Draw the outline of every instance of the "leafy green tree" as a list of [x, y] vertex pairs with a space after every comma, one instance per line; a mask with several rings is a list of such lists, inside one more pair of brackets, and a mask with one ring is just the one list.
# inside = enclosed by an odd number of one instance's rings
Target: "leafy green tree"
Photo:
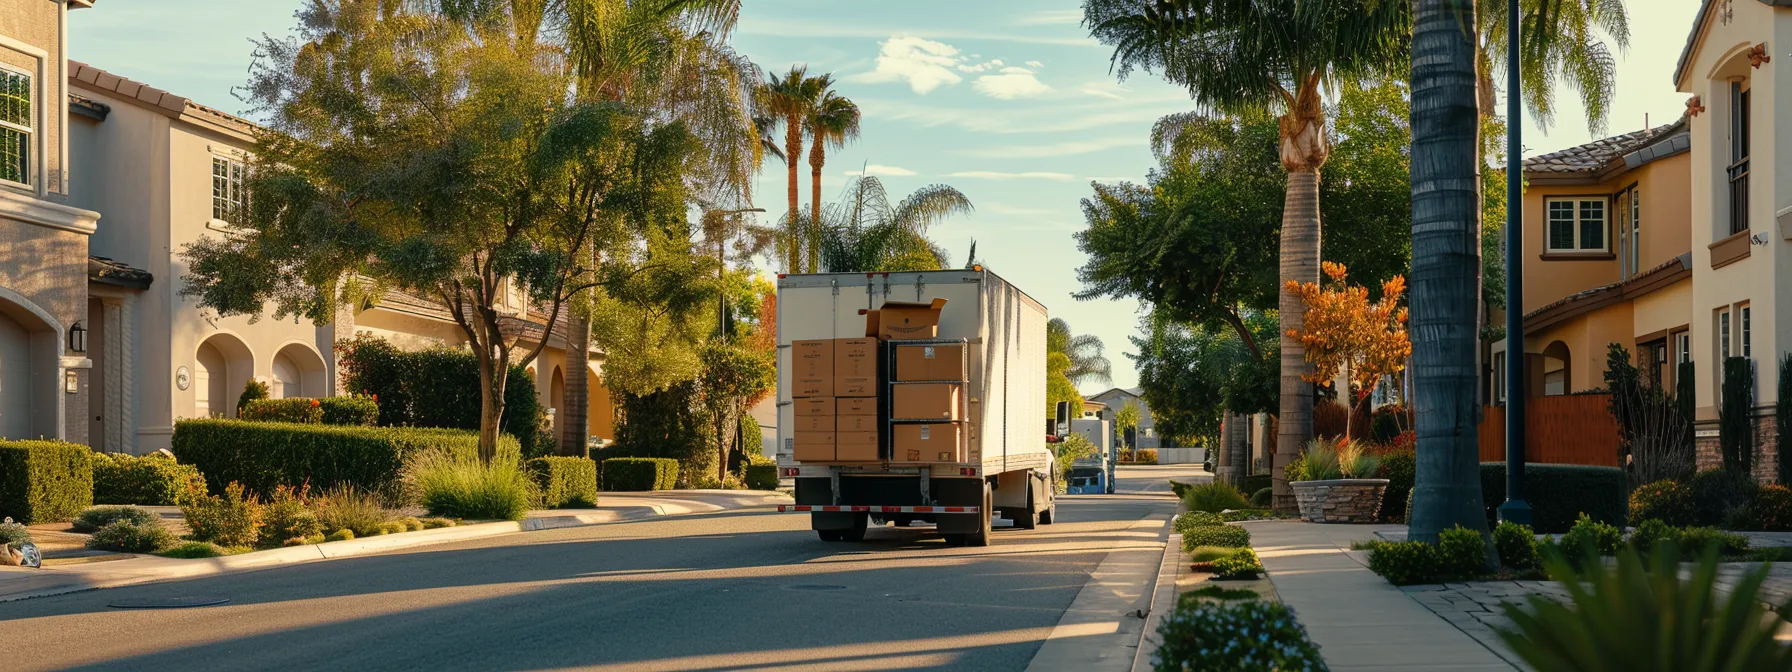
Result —
[[572, 293], [597, 282], [583, 277], [580, 261], [589, 253], [601, 222], [570, 214], [559, 197], [610, 177], [594, 160], [603, 148], [628, 140], [629, 115], [612, 107], [566, 103], [567, 78], [536, 67], [545, 51], [504, 41], [483, 41], [440, 14], [366, 2], [337, 5], [318, 4], [301, 13], [296, 39], [263, 39], [247, 91], [267, 121], [248, 188], [255, 194], [246, 220], [233, 235], [205, 238], [182, 251], [188, 265], [183, 292], [222, 314], [259, 315], [270, 301], [276, 317], [303, 316], [321, 324], [334, 318], [338, 305], [357, 305], [389, 287], [429, 297], [445, 306], [479, 358], [482, 396], [481, 450], [492, 456], [505, 406], [506, 370], [537, 357], [547, 338], [519, 354], [517, 330], [497, 305], [514, 282], [555, 321]]
[[1063, 353], [1069, 364], [1063, 372], [1068, 380], [1078, 386], [1091, 382], [1105, 384], [1111, 381], [1111, 362], [1103, 355], [1104, 347], [1099, 337], [1089, 334], [1075, 335], [1066, 321], [1061, 318], [1052, 318], [1047, 325], [1047, 353]]
[[[1115, 430], [1123, 438], [1128, 430], [1137, 430], [1141, 421], [1141, 411], [1137, 403], [1129, 399], [1114, 413]], [[1136, 447], [1129, 443], [1126, 447], [1130, 449]]]
[[892, 207], [880, 180], [872, 176], [855, 178], [848, 188], [849, 193], [842, 201], [827, 208], [824, 213], [826, 223], [820, 241], [821, 267], [830, 272], [884, 272], [932, 270], [949, 267], [948, 254], [926, 236], [929, 228], [953, 216], [971, 212], [973, 207], [969, 199], [955, 188], [945, 185], [933, 185], [917, 190]]
[[1130, 338], [1138, 354], [1128, 353], [1138, 371], [1142, 396], [1150, 407], [1157, 435], [1185, 444], [1197, 443], [1199, 439], [1218, 437], [1224, 413], [1249, 414], [1275, 411], [1278, 391], [1274, 331], [1277, 327], [1274, 315], [1252, 312], [1244, 315], [1246, 325], [1268, 349], [1267, 357], [1254, 356], [1236, 333], [1226, 328], [1210, 329], [1171, 321], [1158, 314], [1141, 322], [1145, 336]]
[[[1123, 79], [1132, 69], [1159, 70], [1169, 81], [1187, 87], [1199, 107], [1232, 114], [1278, 113], [1278, 154], [1288, 179], [1281, 231], [1280, 284], [1318, 282], [1320, 256], [1319, 173], [1329, 154], [1322, 93], [1324, 83], [1372, 78], [1405, 68], [1411, 28], [1409, 3], [1395, 0], [1347, 0], [1325, 3], [1279, 0], [1252, 2], [1217, 2], [1206, 0], [1084, 0], [1085, 24], [1096, 39], [1114, 47], [1112, 61]], [[1312, 436], [1312, 386], [1301, 379], [1310, 372], [1299, 344], [1285, 335], [1280, 339], [1282, 389], [1279, 436], [1273, 471], [1278, 509], [1292, 506], [1292, 495], [1281, 473]], [[1283, 334], [1300, 326], [1303, 313], [1300, 303], [1283, 293], [1278, 305]]]

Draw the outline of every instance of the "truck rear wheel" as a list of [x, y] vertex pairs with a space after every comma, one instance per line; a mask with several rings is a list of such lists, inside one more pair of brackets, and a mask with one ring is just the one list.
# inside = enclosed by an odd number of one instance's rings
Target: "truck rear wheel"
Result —
[[975, 547], [984, 547], [989, 545], [992, 531], [991, 517], [993, 513], [993, 498], [990, 486], [986, 480], [983, 489], [982, 505], [979, 516], [980, 522], [978, 531], [963, 536], [963, 545]]

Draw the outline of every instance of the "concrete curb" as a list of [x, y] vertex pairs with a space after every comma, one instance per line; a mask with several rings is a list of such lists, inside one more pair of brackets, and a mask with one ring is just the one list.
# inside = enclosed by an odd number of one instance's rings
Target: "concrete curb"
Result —
[[1178, 580], [1184, 565], [1182, 554], [1182, 534], [1172, 532], [1168, 537], [1149, 605], [1149, 611], [1142, 630], [1140, 640], [1132, 667], [1133, 672], [1148, 672], [1154, 669], [1151, 658], [1162, 643], [1157, 634], [1161, 622], [1174, 611], [1178, 603]]
[[18, 571], [27, 573], [0, 572], [0, 603], [91, 590], [207, 576], [325, 560], [353, 557], [409, 548], [523, 532], [573, 528], [641, 520], [650, 518], [719, 511], [771, 503], [783, 498], [773, 492], [756, 498], [750, 495], [732, 495], [730, 506], [677, 498], [680, 493], [674, 492], [660, 501], [603, 509], [555, 512], [518, 521], [477, 523], [319, 544], [273, 549], [205, 559], [178, 559], [144, 555], [118, 561], [78, 564]]

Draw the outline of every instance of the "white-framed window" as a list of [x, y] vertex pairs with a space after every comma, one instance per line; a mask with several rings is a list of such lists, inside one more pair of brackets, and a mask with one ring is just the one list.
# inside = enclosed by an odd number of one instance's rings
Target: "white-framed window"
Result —
[[1546, 232], [1546, 251], [1564, 253], [1609, 251], [1606, 239], [1607, 223], [1607, 201], [1603, 198], [1556, 198], [1546, 200], [1547, 227]]
[[1492, 385], [1493, 384], [1492, 396], [1494, 405], [1503, 405], [1507, 399], [1506, 380], [1506, 352], [1493, 353]]
[[213, 155], [213, 200], [212, 219], [230, 224], [243, 224], [246, 218], [247, 193], [246, 188], [246, 168], [243, 162], [235, 159]]
[[1640, 232], [1640, 194], [1638, 190], [1632, 189], [1629, 194], [1630, 260], [1631, 274], [1639, 273], [1643, 270], [1640, 265], [1640, 249], [1641, 245]]
[[1677, 335], [1677, 344], [1678, 350], [1676, 360], [1677, 363], [1685, 363], [1691, 361], [1691, 347], [1690, 332], [1682, 332]]
[[1720, 362], [1726, 360], [1731, 356], [1732, 348], [1732, 335], [1731, 312], [1727, 309], [1722, 309], [1718, 315], [1718, 334]]
[[34, 136], [34, 93], [32, 75], [0, 66], [0, 181], [29, 185], [33, 166], [31, 160]]
[[1750, 307], [1745, 305], [1739, 308], [1739, 331], [1741, 356], [1745, 358], [1752, 358], [1751, 322], [1751, 312]]

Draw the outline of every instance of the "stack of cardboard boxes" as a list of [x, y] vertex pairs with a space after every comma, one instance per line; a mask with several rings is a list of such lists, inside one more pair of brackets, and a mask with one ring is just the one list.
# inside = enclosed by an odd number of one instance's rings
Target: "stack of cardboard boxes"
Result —
[[793, 341], [792, 349], [795, 420], [795, 459], [804, 462], [866, 462], [879, 460], [877, 342], [873, 337]]
[[[977, 400], [964, 398], [966, 379], [966, 347], [960, 344], [917, 343], [904, 345], [903, 341], [936, 339], [944, 298], [927, 303], [886, 302], [880, 309], [867, 311], [866, 337], [792, 341], [795, 459], [800, 462], [964, 462], [973, 427], [965, 422], [968, 406]], [[885, 348], [895, 348], [894, 370], [879, 371]], [[887, 453], [880, 433], [886, 419], [892, 421]], [[892, 390], [886, 400], [881, 393], [884, 389]]]

